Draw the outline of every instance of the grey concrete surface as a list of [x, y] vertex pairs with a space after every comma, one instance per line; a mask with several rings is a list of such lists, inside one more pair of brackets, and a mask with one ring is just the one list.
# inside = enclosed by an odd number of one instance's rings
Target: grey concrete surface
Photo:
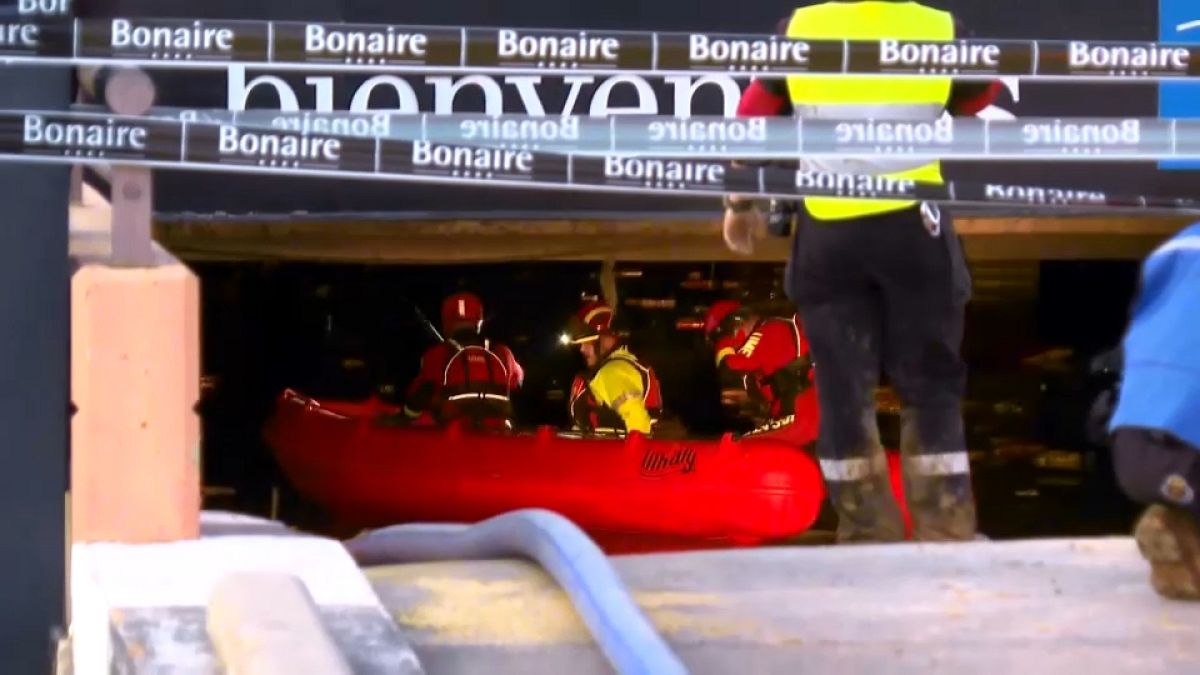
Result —
[[[810, 547], [616, 557], [612, 559], [635, 598], [694, 673], [867, 673], [930, 674], [1200, 673], [1200, 604], [1172, 602], [1158, 597], [1148, 585], [1148, 568], [1128, 537], [917, 545]], [[401, 565], [368, 569], [368, 576], [430, 675], [469, 673], [567, 673], [577, 675], [612, 672], [566, 599], [551, 580], [532, 565], [514, 560]]]
[[[356, 675], [421, 675], [419, 660], [339, 542], [306, 536], [273, 521], [232, 513], [206, 511], [201, 514], [202, 539], [151, 545], [92, 544], [77, 550], [74, 556], [78, 578], [73, 577], [73, 592], [87, 616], [76, 613], [72, 645], [80, 649], [65, 666], [78, 666], [105, 653], [93, 632], [106, 629], [115, 650], [113, 673], [170, 673], [174, 675], [216, 675], [223, 672], [207, 621], [210, 608], [233, 610], [234, 623], [259, 622], [251, 641], [280, 642], [274, 632], [296, 622], [297, 602], [290, 609], [281, 602], [280, 588], [269, 594], [262, 579], [284, 574], [296, 577], [293, 585], [303, 581], [304, 606], [315, 605], [319, 620], [309, 622], [308, 633], [323, 632], [330, 638]], [[229, 575], [252, 573], [241, 588], [222, 587]], [[322, 670], [311, 657], [300, 673]], [[80, 636], [92, 639], [81, 646]]]
[[315, 602], [302, 581], [297, 576], [280, 573], [232, 573], [218, 583], [212, 593], [207, 616], [208, 637], [222, 663], [230, 670], [243, 675], [290, 675], [307, 670], [332, 675], [353, 675], [349, 663], [321, 619]]
[[[113, 624], [116, 648], [116, 671], [129, 674], [168, 673], [175, 675], [225, 675], [206, 629], [207, 611], [202, 607], [129, 608], [114, 613]], [[319, 610], [321, 622], [349, 663], [351, 671], [356, 675], [422, 675], [421, 667], [398, 629], [387, 616], [366, 608], [322, 606]]]

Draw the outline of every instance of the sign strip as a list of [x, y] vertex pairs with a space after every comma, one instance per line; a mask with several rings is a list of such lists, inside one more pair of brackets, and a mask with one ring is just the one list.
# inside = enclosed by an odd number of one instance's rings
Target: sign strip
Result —
[[938, 185], [875, 176], [777, 168], [735, 166], [720, 160], [643, 157], [615, 154], [588, 156], [531, 150], [307, 132], [228, 123], [191, 122], [111, 115], [33, 111], [0, 111], [0, 155], [9, 161], [76, 163], [123, 163], [154, 168], [237, 172], [444, 184], [705, 197], [715, 201], [724, 194], [735, 193], [766, 199], [799, 199], [805, 197], [848, 197], [864, 199], [906, 199], [965, 205], [1057, 207], [1102, 207], [1114, 209], [1200, 213], [1200, 200], [1167, 196], [1132, 195], [1008, 184], [951, 181]]
[[[992, 161], [1151, 161], [1165, 159], [1200, 159], [1200, 119], [1148, 118], [1066, 118], [1034, 117], [1005, 120], [948, 117], [926, 121], [878, 119], [808, 119], [784, 117], [729, 118], [715, 115], [680, 117], [632, 114], [603, 116], [571, 115], [536, 117], [518, 114], [442, 114], [375, 111], [360, 113], [285, 112], [274, 110], [199, 110], [161, 107], [150, 110], [147, 116], [154, 119], [197, 121], [306, 132], [489, 147], [512, 148], [587, 156], [612, 155], [794, 161], [797, 157], [873, 157]], [[103, 114], [104, 108], [95, 105], [77, 105], [75, 111]]]
[[123, 17], [68, 19], [65, 15], [33, 11], [3, 27], [10, 39], [0, 42], [0, 64], [101, 65], [206, 69], [223, 68], [233, 63], [283, 70], [338, 70], [401, 73], [521, 73], [682, 75], [714, 72], [743, 77], [796, 74], [819, 76], [996, 78], [1006, 75], [1036, 80], [1125, 81], [1185, 80], [1200, 77], [1200, 45], [1137, 41], [1033, 40], [876, 41], [798, 40], [776, 35], [384, 24]]

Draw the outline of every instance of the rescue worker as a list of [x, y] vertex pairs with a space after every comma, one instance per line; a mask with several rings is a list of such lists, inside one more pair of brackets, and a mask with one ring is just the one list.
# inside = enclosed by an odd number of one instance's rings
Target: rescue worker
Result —
[[640, 362], [628, 349], [613, 327], [614, 310], [604, 301], [592, 301], [584, 304], [571, 320], [563, 341], [578, 346], [588, 369], [574, 379], [569, 400], [569, 412], [576, 428], [587, 433], [621, 435], [634, 431], [650, 437], [663, 411], [660, 384], [652, 368]]
[[475, 294], [464, 292], [446, 297], [441, 308], [441, 318], [443, 341], [429, 348], [422, 357], [419, 373], [408, 388], [404, 412], [409, 419], [446, 424], [453, 420], [464, 420], [470, 428], [494, 430], [512, 429], [511, 393], [523, 384], [524, 372], [510, 349], [502, 344], [492, 342], [481, 335], [484, 315], [483, 303]]
[[710, 307], [705, 318], [705, 335], [714, 348], [717, 368], [726, 397], [730, 389], [738, 389], [754, 406], [752, 414], [758, 427], [745, 435], [770, 435], [784, 438], [800, 446], [815, 444], [818, 427], [816, 393], [812, 385], [812, 366], [808, 345], [796, 315], [790, 318], [763, 316], [734, 300], [719, 300]]
[[1107, 425], [1110, 434], [1114, 469], [1121, 488], [1132, 500], [1149, 505], [1140, 517], [1133, 533], [1141, 553], [1151, 565], [1151, 584], [1159, 594], [1174, 599], [1200, 600], [1200, 455], [1200, 349], [1200, 327], [1195, 310], [1200, 304], [1200, 221], [1185, 228], [1151, 253], [1143, 263], [1139, 289], [1118, 359], [1110, 360], [1120, 369], [1115, 408]]
[[[902, 512], [888, 485], [888, 469], [877, 426], [874, 393], [882, 364], [903, 403], [901, 448], [906, 492], [917, 540], [962, 540], [975, 538], [976, 516], [961, 408], [965, 385], [965, 366], [960, 355], [965, 306], [971, 295], [971, 283], [960, 241], [949, 216], [933, 204], [902, 200], [807, 198], [800, 210], [786, 277], [788, 297], [797, 304], [814, 361], [821, 420], [817, 452], [839, 519], [838, 541], [900, 541], [903, 537]], [[953, 83], [949, 77], [834, 77], [798, 75], [752, 81], [739, 104], [738, 115], [798, 115], [803, 118], [872, 118], [935, 121], [947, 110], [954, 115], [973, 115], [988, 106], [1000, 88], [999, 83]], [[917, 3], [886, 0], [882, 2], [819, 2], [797, 8], [781, 26], [787, 37], [797, 39], [897, 39], [947, 41], [957, 38], [953, 15]], [[941, 184], [940, 162], [891, 158], [799, 158], [798, 170], [879, 175]], [[764, 227], [763, 217], [752, 198], [729, 194], [725, 199], [724, 240], [731, 250], [750, 253], [756, 231]]]

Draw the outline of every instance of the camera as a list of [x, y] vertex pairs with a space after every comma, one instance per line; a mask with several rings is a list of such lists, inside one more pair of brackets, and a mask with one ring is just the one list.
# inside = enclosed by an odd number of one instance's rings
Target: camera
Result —
[[771, 236], [790, 237], [794, 231], [795, 221], [799, 212], [799, 201], [772, 199], [770, 203], [767, 215], [767, 230]]

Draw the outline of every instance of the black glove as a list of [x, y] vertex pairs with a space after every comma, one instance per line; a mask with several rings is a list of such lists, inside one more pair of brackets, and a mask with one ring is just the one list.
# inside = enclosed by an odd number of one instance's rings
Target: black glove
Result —
[[1123, 349], [1119, 344], [1118, 346], [1095, 356], [1090, 363], [1089, 372], [1093, 375], [1119, 375], [1123, 366]]
[[1089, 411], [1085, 425], [1085, 433], [1088, 441], [1095, 445], [1104, 447], [1108, 446], [1110, 435], [1108, 429], [1108, 424], [1115, 410], [1118, 393], [1117, 388], [1113, 387], [1100, 393], [1094, 401]]
[[771, 200], [767, 217], [767, 230], [772, 236], [785, 237], [790, 237], [794, 229], [795, 219], [799, 210], [799, 202], [787, 200]]

